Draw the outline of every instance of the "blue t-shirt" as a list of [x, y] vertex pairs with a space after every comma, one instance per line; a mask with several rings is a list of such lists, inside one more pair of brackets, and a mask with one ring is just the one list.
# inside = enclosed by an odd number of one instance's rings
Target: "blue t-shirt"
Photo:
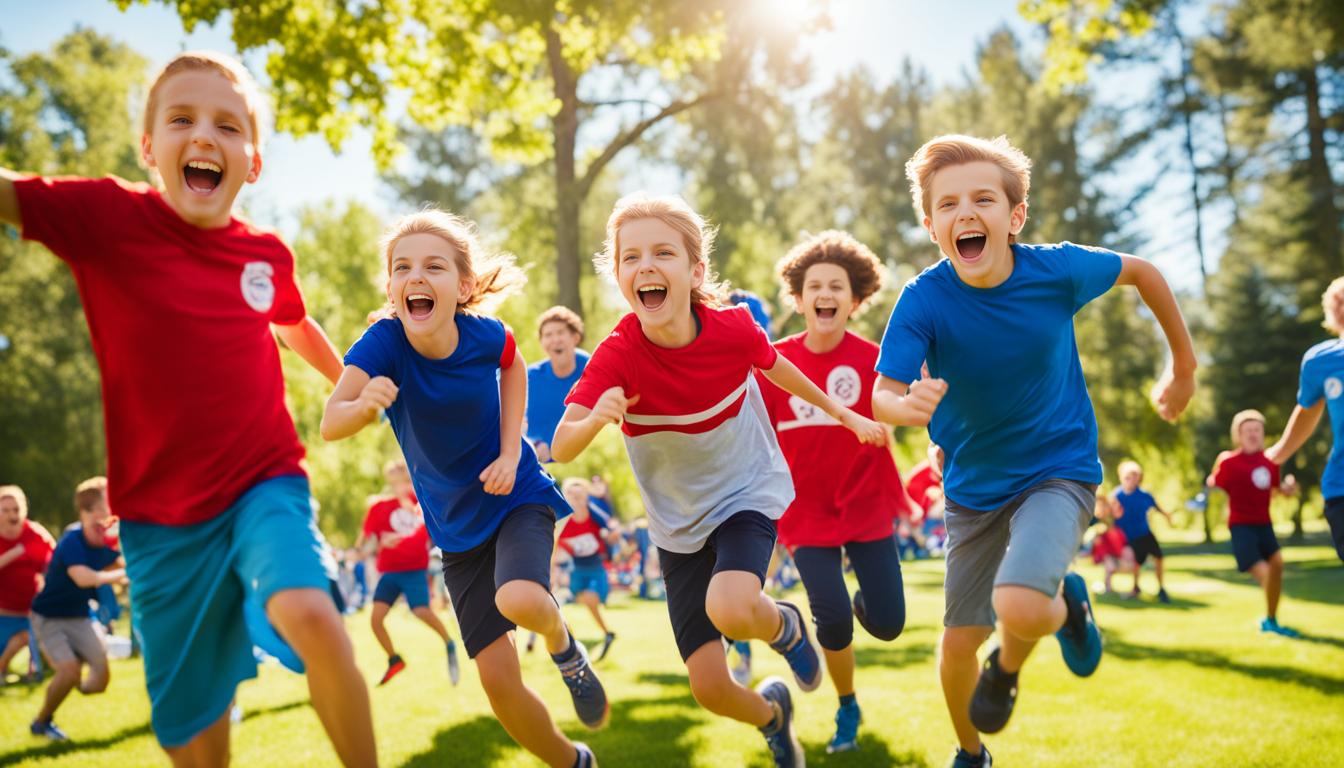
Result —
[[500, 455], [500, 405], [498, 375], [505, 354], [513, 360], [513, 341], [501, 320], [458, 312], [455, 319], [459, 333], [458, 346], [449, 357], [438, 361], [423, 357], [411, 345], [398, 318], [388, 318], [371, 325], [345, 355], [345, 364], [357, 366], [371, 377], [387, 376], [399, 387], [398, 397], [386, 413], [406, 460], [432, 541], [445, 552], [456, 553], [471, 549], [490, 537], [510, 512], [530, 502], [551, 507], [559, 518], [571, 512], [552, 479], [541, 467], [531, 446], [523, 438], [513, 490], [506, 496], [487, 494], [478, 475]]
[[1341, 436], [1344, 432], [1344, 403], [1340, 400], [1344, 391], [1344, 340], [1334, 339], [1313, 346], [1303, 357], [1297, 403], [1304, 408], [1315, 406], [1324, 397], [1334, 437], [1334, 443], [1321, 481], [1323, 498], [1328, 499], [1344, 496], [1344, 458], [1341, 454]]
[[749, 310], [755, 322], [765, 331], [767, 338], [771, 337], [770, 325], [771, 319], [764, 302], [756, 295], [747, 291], [733, 291], [728, 299], [732, 305], [745, 305]]
[[554, 374], [550, 360], [543, 360], [528, 367], [527, 432], [527, 438], [534, 443], [543, 442], [549, 445], [552, 441], [556, 429], [566, 409], [564, 400], [585, 369], [590, 356], [584, 350], [575, 350], [575, 370], [562, 379]]
[[974, 510], [995, 510], [1039, 482], [1052, 478], [1099, 484], [1103, 476], [1097, 452], [1097, 425], [1079, 361], [1073, 323], [1074, 313], [1115, 284], [1123, 262], [1115, 252], [1065, 243], [1046, 245], [1013, 245], [1014, 269], [1006, 281], [990, 289], [976, 288], [963, 283], [945, 258], [906, 283], [884, 333], [876, 369], [883, 376], [906, 383], [919, 379], [921, 363], [927, 361], [931, 375], [948, 381], [948, 390], [929, 423], [930, 438], [944, 450], [945, 494], [951, 501]]
[[1157, 506], [1155, 498], [1142, 488], [1138, 488], [1132, 493], [1126, 493], [1122, 488], [1118, 488], [1115, 497], [1123, 509], [1123, 515], [1116, 520], [1116, 524], [1125, 535], [1127, 539], [1131, 541], [1151, 533], [1147, 515], [1148, 511]]
[[45, 617], [58, 618], [87, 618], [91, 615], [90, 600], [96, 599], [96, 587], [82, 588], [69, 577], [68, 568], [79, 565], [86, 566], [95, 571], [100, 571], [116, 562], [120, 555], [118, 550], [108, 547], [92, 547], [86, 542], [81, 525], [77, 524], [67, 529], [56, 546], [47, 570], [44, 587], [31, 603], [31, 610]]

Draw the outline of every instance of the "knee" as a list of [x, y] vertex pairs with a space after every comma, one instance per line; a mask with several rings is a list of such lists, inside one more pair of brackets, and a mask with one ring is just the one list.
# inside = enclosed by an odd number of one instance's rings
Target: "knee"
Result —
[[1026, 588], [1000, 588], [995, 590], [993, 598], [993, 606], [998, 619], [1007, 630], [1017, 636], [1029, 639], [1043, 636], [1054, 631], [1051, 625], [1055, 618], [1052, 612], [1052, 599], [1042, 594]]
[[989, 634], [989, 628], [969, 627], [950, 627], [944, 630], [940, 645], [940, 658], [945, 663], [960, 663], [968, 660], [974, 665], [977, 661], [976, 656], [979, 648]]
[[726, 636], [736, 639], [747, 639], [754, 636], [752, 616], [750, 606], [745, 606], [741, 603], [722, 598], [716, 599], [707, 595], [706, 606], [706, 613], [713, 625]]
[[484, 663], [478, 657], [478, 675], [483, 689], [492, 702], [506, 700], [523, 685], [521, 675], [518, 669], [507, 666], [509, 665]]
[[306, 639], [327, 640], [346, 637], [343, 624], [328, 593], [315, 589], [295, 589], [278, 592], [267, 603], [267, 617], [287, 642], [297, 645], [303, 644]]
[[496, 591], [495, 602], [500, 614], [515, 624], [536, 624], [534, 618], [554, 604], [544, 588], [533, 582], [514, 580], [503, 585]]
[[82, 692], [86, 694], [96, 694], [104, 692], [108, 687], [110, 680], [110, 674], [109, 669], [105, 666], [91, 666], [87, 677], [81, 687]]
[[722, 676], [702, 677], [691, 676], [690, 685], [693, 697], [704, 708], [715, 713], [723, 711], [731, 693], [731, 687], [736, 685], [726, 673]]
[[853, 625], [851, 620], [842, 620], [835, 617], [823, 617], [818, 616], [815, 630], [817, 641], [823, 649], [830, 651], [840, 651], [850, 646], [853, 640]]
[[75, 681], [79, 680], [81, 664], [77, 659], [73, 659], [53, 663], [56, 676]]
[[[877, 639], [888, 642], [896, 639], [903, 632], [906, 620], [906, 613], [903, 600], [869, 606], [865, 601], [856, 600], [854, 615], [867, 632]], [[821, 633], [820, 626], [818, 632], [819, 637]]]

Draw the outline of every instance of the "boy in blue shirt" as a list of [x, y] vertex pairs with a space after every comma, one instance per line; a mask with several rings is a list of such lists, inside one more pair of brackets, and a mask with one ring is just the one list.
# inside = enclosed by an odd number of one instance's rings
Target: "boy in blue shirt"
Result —
[[[1116, 284], [1134, 285], [1161, 325], [1173, 352], [1173, 365], [1153, 388], [1153, 401], [1163, 418], [1176, 419], [1193, 396], [1195, 360], [1192, 343], [1171, 291], [1157, 269], [1142, 259], [1074, 244], [1024, 245], [1015, 242], [1026, 223], [1031, 161], [1003, 137], [992, 140], [945, 135], [927, 142], [906, 165], [917, 212], [945, 258], [908, 282], [896, 304], [881, 344], [873, 404], [876, 419], [895, 425], [929, 427], [931, 440], [943, 449], [948, 541], [944, 627], [939, 672], [959, 746], [953, 766], [983, 766], [991, 762], [978, 734], [998, 732], [1008, 723], [1017, 694], [1017, 675], [1037, 640], [1056, 633], [1069, 668], [1081, 677], [1093, 673], [1101, 657], [1101, 637], [1092, 618], [1086, 583], [1076, 574], [1066, 574], [1092, 516], [1096, 486], [1101, 481], [1096, 422], [1079, 361], [1073, 323], [1075, 312]], [[977, 649], [992, 633], [997, 619], [1001, 640], [978, 674]]]
[[571, 310], [563, 306], [554, 306], [542, 313], [538, 321], [538, 338], [548, 358], [527, 367], [526, 437], [534, 447], [541, 462], [551, 462], [550, 445], [556, 428], [565, 410], [564, 399], [582, 374], [590, 355], [578, 347], [583, 342], [584, 330], [582, 319]]
[[[97, 587], [126, 581], [125, 572], [119, 551], [109, 545], [107, 531], [113, 522], [106, 500], [107, 479], [96, 477], [79, 484], [74, 495], [81, 522], [70, 527], [59, 541], [50, 562], [43, 590], [33, 599], [30, 623], [43, 652], [55, 667], [55, 675], [49, 685], [40, 711], [30, 726], [31, 734], [59, 741], [68, 740], [66, 734], [53, 723], [53, 714], [74, 687], [87, 696], [106, 691], [110, 676], [106, 652], [90, 611], [90, 601], [96, 599]], [[88, 675], [80, 681], [81, 665], [88, 665]], [[112, 570], [104, 570], [115, 564], [123, 566]]]
[[1165, 589], [1163, 553], [1148, 523], [1147, 517], [1149, 510], [1156, 510], [1165, 517], [1169, 525], [1172, 521], [1169, 513], [1160, 507], [1154, 497], [1140, 487], [1143, 474], [1141, 466], [1132, 460], [1121, 462], [1118, 469], [1121, 485], [1112, 492], [1111, 497], [1121, 513], [1115, 516], [1115, 524], [1124, 534], [1133, 559], [1133, 588], [1129, 596], [1134, 599], [1140, 596], [1139, 578], [1142, 565], [1151, 555], [1159, 585], [1158, 600], [1166, 605], [1171, 602]]
[[1301, 366], [1297, 404], [1278, 442], [1265, 451], [1266, 458], [1278, 465], [1285, 464], [1305, 442], [1319, 424], [1323, 411], [1329, 410], [1334, 442], [1322, 479], [1322, 494], [1325, 500], [1325, 514], [1337, 554], [1344, 562], [1344, 452], [1341, 448], [1341, 436], [1344, 432], [1344, 403], [1340, 399], [1344, 392], [1344, 277], [1334, 279], [1322, 296], [1324, 315], [1323, 326], [1337, 337], [1313, 346], [1305, 353]]

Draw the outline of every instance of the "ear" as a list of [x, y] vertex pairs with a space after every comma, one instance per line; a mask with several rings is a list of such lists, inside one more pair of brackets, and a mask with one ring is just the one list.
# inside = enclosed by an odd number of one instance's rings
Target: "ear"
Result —
[[938, 239], [936, 233], [931, 225], [932, 223], [930, 217], [926, 215], [922, 220], [922, 226], [928, 231], [931, 242], [938, 243]]
[[795, 293], [791, 295], [795, 311], [799, 314], [804, 314], [802, 294]]
[[156, 169], [157, 167], [152, 155], [151, 148], [151, 136], [147, 133], [142, 135], [141, 140], [141, 157], [147, 168], [152, 169]]
[[262, 157], [260, 152], [255, 146], [251, 146], [249, 171], [245, 181], [248, 183], [255, 183], [259, 178], [262, 168]]
[[691, 275], [691, 288], [700, 288], [704, 283], [706, 271], [706, 264], [702, 261], [696, 260], [692, 266]]
[[1024, 199], [1012, 211], [1010, 217], [1010, 234], [1015, 236], [1019, 234], [1024, 227], [1027, 220], [1027, 211], [1028, 207], [1027, 203]]
[[472, 296], [476, 286], [476, 280], [474, 276], [464, 276], [459, 281], [459, 304], [462, 304], [467, 299]]

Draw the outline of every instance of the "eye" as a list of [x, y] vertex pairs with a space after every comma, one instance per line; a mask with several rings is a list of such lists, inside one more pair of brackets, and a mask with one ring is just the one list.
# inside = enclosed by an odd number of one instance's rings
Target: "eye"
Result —
[[408, 265], [403, 263], [401, 264], [394, 265], [393, 270], [395, 272], [403, 272], [409, 269]]
[[240, 129], [234, 125], [225, 123], [220, 125], [219, 128], [224, 131], [231, 133], [240, 133]]
[[184, 116], [179, 115], [174, 117], [170, 118], [170, 124], [175, 125], [191, 125], [191, 120]]
[[985, 203], [990, 203], [994, 202], [994, 198], [987, 196], [983, 196], [978, 199], [977, 203], [978, 202]]
[[622, 256], [622, 262], [628, 263], [632, 263], [638, 259], [638, 254], [634, 252], [628, 252]]
[[945, 201], [939, 205], [939, 208], [944, 210], [950, 208], [955, 204], [951, 201]]
[[674, 256], [676, 255], [672, 250], [668, 249], [662, 249], [658, 251], [657, 255], [662, 256]]

